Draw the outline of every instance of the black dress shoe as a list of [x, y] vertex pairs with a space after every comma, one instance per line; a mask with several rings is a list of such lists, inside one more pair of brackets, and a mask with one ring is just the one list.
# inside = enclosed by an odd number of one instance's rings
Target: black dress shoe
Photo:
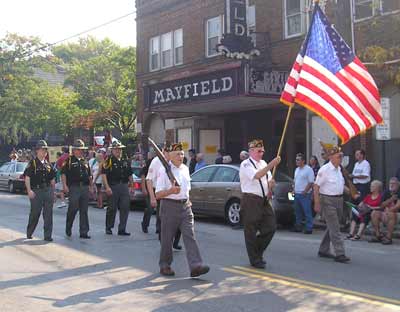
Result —
[[318, 252], [318, 256], [323, 258], [327, 258], [334, 259], [335, 257], [334, 255], [328, 252], [329, 253]]
[[66, 231], [65, 232], [67, 237], [71, 237], [72, 234], [71, 229], [66, 229]]
[[106, 229], [105, 233], [108, 235], [112, 235], [113, 234], [111, 229]]
[[266, 265], [266, 264], [261, 261], [258, 262], [250, 264], [252, 265], [250, 266], [252, 266], [259, 269], [265, 269]]
[[290, 232], [299, 232], [297, 233], [302, 232], [301, 228], [295, 227], [294, 227], [290, 229]]
[[306, 234], [311, 234], [314, 232], [311, 230], [304, 230], [303, 233]]
[[141, 225], [143, 233], [148, 233], [148, 228], [145, 226], [144, 225], [142, 222]]
[[118, 231], [118, 235], [121, 236], [129, 236], [132, 234], [125, 231]]
[[84, 234], [82, 235], [81, 233], [80, 238], [85, 239], [89, 239], [92, 237], [86, 234]]
[[175, 245], [173, 245], [173, 249], [178, 250], [182, 250], [182, 246], [177, 244]]
[[54, 240], [50, 237], [46, 238], [43, 239], [46, 241], [51, 242]]
[[350, 257], [349, 259], [348, 257], [344, 255], [339, 255], [341, 256], [336, 256], [334, 260], [336, 261], [334, 262], [345, 263], [350, 261]]
[[32, 239], [32, 235], [27, 235], [27, 239]]

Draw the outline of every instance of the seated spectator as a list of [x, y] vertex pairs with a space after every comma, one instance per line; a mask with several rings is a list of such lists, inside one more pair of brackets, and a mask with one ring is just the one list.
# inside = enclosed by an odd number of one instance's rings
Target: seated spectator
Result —
[[196, 159], [195, 172], [204, 167], [207, 166], [207, 165], [204, 159], [204, 155], [202, 153], [198, 153], [196, 156]]
[[[363, 234], [366, 227], [371, 219], [371, 215], [372, 211], [379, 209], [382, 202], [382, 182], [375, 180], [371, 182], [370, 189], [370, 194], [368, 194], [358, 206], [358, 212], [352, 212], [352, 219], [350, 228], [350, 232], [347, 237], [347, 238], [355, 241], [360, 240]], [[359, 228], [357, 234], [355, 234], [357, 224], [359, 224]]]
[[[392, 237], [397, 220], [397, 214], [400, 209], [400, 181], [395, 177], [391, 177], [389, 184], [389, 189], [384, 193], [381, 206], [379, 210], [373, 211], [371, 217], [373, 226], [375, 231], [375, 235], [369, 242], [373, 243], [376, 242], [380, 242], [385, 245], [392, 244]], [[385, 235], [381, 232], [380, 225], [382, 221], [387, 227], [387, 234]]]
[[249, 153], [247, 151], [243, 150], [242, 152], [241, 150], [239, 157], [240, 157], [240, 161], [242, 161], [248, 159], [249, 155]]
[[227, 155], [223, 156], [223, 158], [222, 163], [224, 164], [228, 164], [232, 163], [232, 159], [230, 155]]

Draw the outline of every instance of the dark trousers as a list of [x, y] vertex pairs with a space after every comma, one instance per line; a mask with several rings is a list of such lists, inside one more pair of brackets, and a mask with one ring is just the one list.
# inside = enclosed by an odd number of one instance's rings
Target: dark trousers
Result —
[[119, 224], [118, 231], [123, 233], [126, 229], [127, 222], [129, 214], [130, 206], [130, 200], [128, 184], [117, 184], [115, 185], [111, 185], [112, 193], [110, 204], [107, 208], [106, 217], [106, 229], [111, 229], [114, 227], [117, 210], [119, 210]]
[[241, 202], [241, 218], [243, 219], [245, 243], [249, 259], [251, 264], [259, 263], [262, 260], [264, 252], [270, 243], [276, 230], [276, 218], [272, 208], [268, 202], [264, 203], [264, 199], [254, 194], [244, 193]]
[[149, 196], [146, 196], [145, 200], [146, 206], [144, 210], [144, 212], [142, 222], [142, 227], [147, 229], [148, 228], [150, 224], [151, 216], [153, 215], [154, 211], [153, 207], [151, 205]]
[[84, 185], [83, 186], [73, 185], [69, 187], [69, 204], [67, 213], [66, 226], [66, 230], [71, 230], [73, 225], [74, 220], [77, 213], [79, 210], [79, 217], [80, 223], [79, 227], [80, 235], [87, 235], [89, 228], [88, 210], [89, 192], [89, 187]]
[[27, 236], [32, 236], [38, 223], [38, 222], [43, 209], [44, 233], [44, 238], [51, 238], [52, 234], [53, 220], [53, 190], [49, 187], [45, 187], [47, 188], [33, 189], [35, 196], [33, 199], [30, 199], [31, 208], [27, 228]]

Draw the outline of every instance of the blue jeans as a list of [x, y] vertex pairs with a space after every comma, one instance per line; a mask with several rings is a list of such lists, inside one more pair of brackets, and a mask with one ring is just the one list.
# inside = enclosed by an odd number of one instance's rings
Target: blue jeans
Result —
[[296, 218], [296, 227], [300, 227], [303, 219], [303, 215], [305, 218], [306, 224], [306, 230], [312, 230], [313, 226], [313, 218], [311, 208], [311, 193], [304, 195], [300, 193], [295, 193], [294, 203]]

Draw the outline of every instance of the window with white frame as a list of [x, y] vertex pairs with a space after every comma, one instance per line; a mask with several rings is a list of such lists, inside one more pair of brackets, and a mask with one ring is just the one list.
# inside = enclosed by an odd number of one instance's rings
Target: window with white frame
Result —
[[285, 25], [285, 37], [288, 38], [298, 36], [304, 34], [305, 26], [305, 5], [304, 0], [284, 0]]
[[160, 37], [158, 36], [150, 39], [150, 58], [149, 62], [150, 64], [150, 71], [158, 70], [160, 66]]
[[354, 6], [355, 8], [355, 20], [361, 20], [363, 19], [372, 17], [374, 14], [374, 9], [375, 9], [374, 5], [374, 0], [355, 0]]
[[172, 32], [171, 32], [161, 35], [161, 68], [164, 68], [171, 67], [173, 63], [172, 39]]
[[207, 20], [206, 25], [206, 53], [207, 57], [218, 55], [217, 46], [220, 42], [222, 35], [222, 30], [223, 32], [222, 25], [223, 25], [222, 20], [222, 15], [215, 17]]
[[400, 1], [398, 0], [381, 0], [381, 11], [383, 14], [392, 12], [400, 10]]
[[183, 30], [181, 29], [179, 29], [174, 31], [174, 63], [175, 65], [179, 65], [183, 63]]
[[252, 37], [252, 41], [256, 46], [256, 16], [255, 5], [252, 5], [247, 7], [247, 23], [248, 31], [249, 35]]

